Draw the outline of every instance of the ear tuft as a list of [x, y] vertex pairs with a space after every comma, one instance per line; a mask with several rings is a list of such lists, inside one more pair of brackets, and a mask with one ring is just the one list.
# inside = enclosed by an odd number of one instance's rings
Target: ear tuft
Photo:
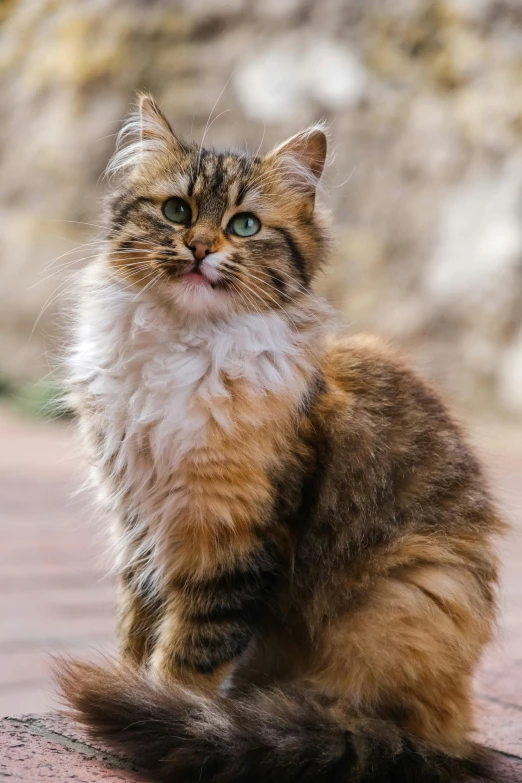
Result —
[[138, 94], [137, 108], [127, 117], [118, 135], [117, 140], [116, 150], [107, 167], [106, 174], [111, 175], [133, 168], [141, 163], [145, 163], [149, 157], [159, 152], [174, 152], [182, 149], [181, 143], [177, 140], [169, 123], [150, 94]]
[[143, 139], [162, 139], [168, 142], [175, 136], [170, 124], [151, 95], [144, 93], [139, 93], [138, 98], [137, 114], [141, 117], [141, 134]]
[[291, 137], [274, 149], [268, 156], [276, 166], [280, 167], [291, 184], [293, 180], [297, 184], [314, 192], [324, 169], [327, 151], [327, 144], [326, 127], [324, 123], [318, 123]]

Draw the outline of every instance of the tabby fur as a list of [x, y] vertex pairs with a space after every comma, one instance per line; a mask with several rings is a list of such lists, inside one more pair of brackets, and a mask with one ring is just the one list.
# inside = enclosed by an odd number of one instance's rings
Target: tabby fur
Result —
[[[63, 663], [58, 675], [63, 693], [89, 731], [129, 754], [157, 781], [343, 781], [354, 783], [464, 780], [479, 769], [480, 754], [473, 742], [472, 676], [494, 627], [497, 568], [492, 539], [504, 529], [476, 457], [438, 394], [383, 342], [371, 336], [350, 336], [310, 286], [327, 257], [330, 235], [315, 195], [327, 153], [324, 129], [319, 125], [293, 137], [263, 157], [240, 151], [218, 152], [179, 141], [151, 97], [141, 97], [139, 110], [123, 127], [120, 148], [109, 167], [119, 181], [109, 201], [104, 253], [85, 273], [70, 372], [70, 397], [79, 417], [103, 503], [113, 519], [117, 551], [121, 660], [111, 669], [80, 663]], [[171, 197], [182, 198], [192, 211], [190, 224], [174, 225], [162, 215], [162, 205]], [[262, 222], [259, 233], [246, 239], [227, 229], [236, 213], [252, 213]]]

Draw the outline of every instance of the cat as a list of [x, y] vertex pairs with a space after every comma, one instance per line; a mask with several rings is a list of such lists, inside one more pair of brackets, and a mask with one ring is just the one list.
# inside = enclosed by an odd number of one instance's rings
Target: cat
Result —
[[70, 365], [70, 400], [78, 414], [102, 502], [113, 520], [117, 553], [120, 661], [104, 668], [83, 662], [62, 662], [58, 677], [63, 696], [89, 731], [130, 756], [156, 781], [351, 781], [461, 781], [481, 770], [482, 753], [473, 741], [472, 675], [494, 629], [497, 566], [493, 540], [504, 528], [477, 460], [438, 394], [377, 337], [348, 335], [310, 285], [329, 255], [329, 226], [316, 198], [327, 150], [325, 128], [317, 124], [261, 156], [239, 151], [219, 152], [179, 140], [152, 97], [145, 95], [122, 129], [120, 145], [108, 168], [119, 182], [109, 200], [104, 251], [84, 275]]

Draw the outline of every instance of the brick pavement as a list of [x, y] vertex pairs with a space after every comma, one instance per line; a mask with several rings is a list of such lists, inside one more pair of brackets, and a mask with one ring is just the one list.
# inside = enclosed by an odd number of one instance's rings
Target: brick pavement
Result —
[[[113, 593], [104, 558], [103, 533], [86, 495], [72, 496], [86, 474], [77, 455], [71, 427], [63, 423], [33, 421], [17, 417], [0, 406], [0, 618], [0, 715], [44, 711], [55, 707], [49, 677], [50, 655], [62, 652], [92, 656], [98, 650], [109, 652], [114, 649]], [[476, 440], [489, 465], [495, 487], [513, 527], [510, 535], [501, 547], [504, 570], [501, 622], [498, 641], [487, 654], [476, 685], [481, 701], [480, 725], [482, 738], [507, 754], [522, 757], [522, 438], [519, 431], [510, 428], [482, 427], [476, 431]]]
[[13, 416], [12, 412], [0, 406], [0, 581], [0, 715], [47, 710], [55, 706], [49, 678], [50, 655], [66, 652], [90, 656], [95, 648], [109, 652], [113, 647], [113, 596], [104, 556], [103, 533], [98, 527], [87, 494], [72, 496], [80, 488], [85, 472], [78, 457], [70, 426], [63, 423], [34, 421]]

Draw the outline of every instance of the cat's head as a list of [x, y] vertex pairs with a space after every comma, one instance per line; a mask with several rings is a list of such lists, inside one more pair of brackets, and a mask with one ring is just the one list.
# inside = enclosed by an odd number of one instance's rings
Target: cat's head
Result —
[[219, 152], [179, 140], [151, 97], [141, 96], [137, 113], [129, 118], [122, 129], [119, 148], [109, 166], [109, 172], [121, 174], [119, 186], [109, 201], [109, 257], [111, 266], [133, 287], [145, 288], [169, 298], [186, 314], [207, 315], [241, 311], [259, 312], [286, 307], [307, 294], [311, 281], [324, 260], [327, 239], [322, 220], [315, 206], [316, 189], [323, 170], [326, 153], [326, 138], [323, 127], [318, 125], [294, 136], [263, 157], [240, 151]]

